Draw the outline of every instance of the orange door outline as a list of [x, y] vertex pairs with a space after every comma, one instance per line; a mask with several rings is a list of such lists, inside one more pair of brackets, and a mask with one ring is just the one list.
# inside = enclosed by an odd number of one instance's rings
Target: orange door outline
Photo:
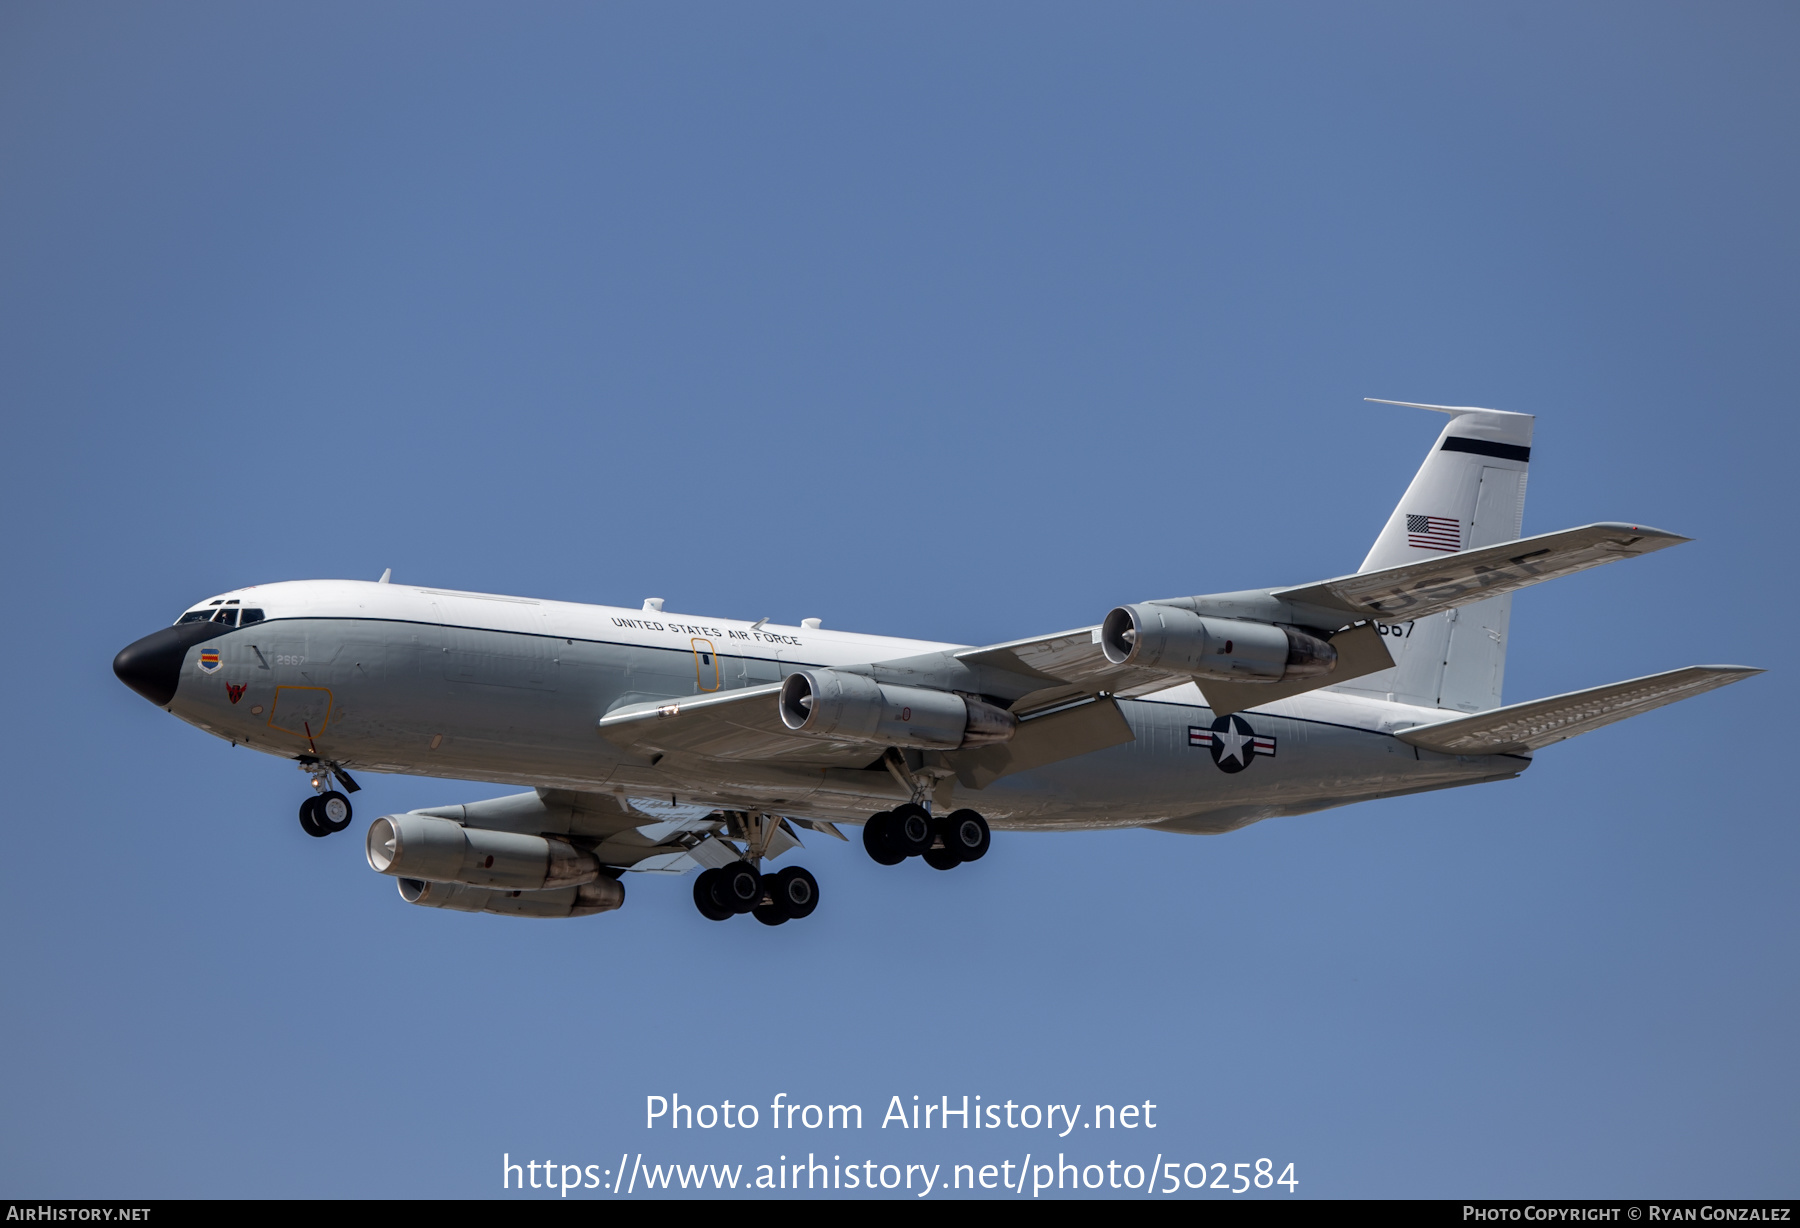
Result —
[[[305, 738], [316, 738], [322, 734], [329, 720], [333, 699], [332, 693], [329, 688], [312, 686], [278, 686], [267, 723], [270, 728]], [[319, 729], [309, 729], [304, 727], [297, 729], [275, 723], [280, 713], [280, 705], [283, 692], [311, 691], [322, 692], [325, 698], [325, 715], [320, 719]], [[303, 716], [300, 720], [303, 726], [308, 723]], [[291, 711], [295, 705], [289, 705]]]
[[721, 672], [718, 656], [711, 640], [694, 637], [691, 642], [695, 660], [697, 689], [703, 692], [718, 691], [721, 687]]

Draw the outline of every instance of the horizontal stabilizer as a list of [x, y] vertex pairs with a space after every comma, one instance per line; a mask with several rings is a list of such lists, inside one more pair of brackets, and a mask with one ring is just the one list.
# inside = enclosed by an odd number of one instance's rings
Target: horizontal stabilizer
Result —
[[1536, 749], [1763, 672], [1759, 668], [1732, 666], [1693, 666], [1654, 675], [1504, 707], [1448, 721], [1411, 728], [1394, 735], [1404, 742], [1439, 753], [1462, 755], [1517, 753]]
[[1271, 596], [1286, 602], [1343, 612], [1355, 618], [1377, 618], [1391, 622], [1413, 620], [1624, 558], [1634, 557], [1692, 540], [1681, 536], [1638, 525], [1599, 523], [1347, 576], [1301, 587], [1271, 590]]

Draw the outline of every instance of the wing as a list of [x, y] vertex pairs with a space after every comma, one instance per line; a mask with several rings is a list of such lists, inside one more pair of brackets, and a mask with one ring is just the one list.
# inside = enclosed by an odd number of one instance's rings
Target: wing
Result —
[[1764, 672], [1758, 668], [1731, 666], [1694, 666], [1534, 701], [1506, 706], [1478, 714], [1405, 730], [1394, 735], [1406, 743], [1447, 754], [1468, 755], [1515, 753], [1532, 750]]
[[1137, 666], [1111, 664], [1101, 650], [1099, 626], [957, 652], [954, 658], [968, 667], [986, 667], [1037, 681], [1040, 685], [1013, 701], [1012, 710], [1021, 717], [1100, 692], [1129, 697], [1196, 680], [1211, 709], [1221, 715], [1346, 681], [1393, 666], [1392, 658], [1369, 620], [1395, 621], [1417, 619], [1614, 561], [1653, 552], [1691, 539], [1648, 527], [1618, 523], [1601, 523], [1301, 586], [1160, 600], [1150, 604], [1176, 606], [1200, 615], [1308, 627], [1320, 634], [1339, 628], [1329, 639], [1339, 654], [1338, 666], [1330, 674], [1274, 684], [1200, 679]]
[[1023, 718], [1101, 693], [1128, 698], [1196, 681], [1215, 714], [1222, 715], [1390, 668], [1395, 664], [1379, 632], [1370, 623], [1344, 628], [1329, 638], [1339, 654], [1338, 666], [1331, 674], [1293, 682], [1263, 684], [1197, 679], [1183, 673], [1110, 663], [1101, 650], [1098, 627], [958, 652], [955, 659], [969, 666], [986, 666], [1038, 678], [1043, 684], [1013, 702], [1011, 711]]
[[1600, 523], [1432, 558], [1413, 564], [1343, 577], [1300, 587], [1270, 590], [1271, 597], [1296, 605], [1339, 611], [1354, 618], [1378, 618], [1389, 621], [1416, 619], [1614, 561], [1644, 554], [1692, 540], [1648, 527], [1615, 523]]
[[1127, 696], [1164, 688], [1188, 680], [1159, 671], [1112, 665], [1103, 654], [1099, 641], [1100, 627], [1093, 626], [1055, 634], [955, 652], [954, 659], [966, 666], [996, 669], [1040, 683], [1012, 702], [1011, 711], [1022, 718], [1103, 692]]
[[[599, 721], [600, 732], [614, 743], [645, 753], [685, 752], [725, 760], [753, 760], [793, 766], [865, 767], [881, 753], [867, 742], [837, 742], [796, 735], [781, 722], [776, 704], [779, 683], [718, 695], [633, 705], [608, 714]], [[1001, 777], [1133, 740], [1133, 732], [1114, 701], [1083, 695], [1065, 706], [1023, 718], [1014, 737], [1005, 743], [959, 751], [928, 753], [972, 788], [983, 788]]]
[[796, 735], [782, 723], [776, 703], [782, 684], [774, 683], [717, 694], [630, 705], [606, 714], [598, 722], [600, 733], [618, 745], [651, 754], [682, 752], [723, 760], [752, 760], [795, 766], [865, 766], [880, 755], [866, 743], [838, 742]]

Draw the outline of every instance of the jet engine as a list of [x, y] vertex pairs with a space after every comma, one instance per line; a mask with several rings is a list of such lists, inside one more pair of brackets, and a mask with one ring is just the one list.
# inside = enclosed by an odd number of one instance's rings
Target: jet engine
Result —
[[401, 897], [409, 903], [458, 911], [546, 918], [560, 918], [586, 916], [616, 909], [622, 906], [625, 896], [624, 884], [605, 876], [589, 883], [544, 891], [505, 890], [403, 877], [396, 881]]
[[374, 870], [397, 877], [440, 883], [462, 883], [470, 886], [535, 891], [592, 883], [601, 876], [601, 866], [593, 854], [577, 849], [566, 841], [533, 835], [465, 827], [451, 820], [409, 813], [379, 817], [370, 824], [366, 841], [367, 860]]
[[1291, 627], [1226, 618], [1204, 617], [1176, 607], [1148, 603], [1117, 607], [1106, 616], [1101, 629], [1101, 645], [1106, 659], [1116, 665], [1135, 665], [1211, 679], [1252, 682], [1273, 682], [1323, 675], [1336, 669], [1337, 652], [1329, 643]]
[[790, 730], [807, 735], [887, 746], [899, 746], [945, 750], [1004, 742], [1012, 738], [1018, 722], [1010, 712], [972, 696], [927, 688], [881, 684], [866, 676], [828, 669], [798, 671], [786, 677], [779, 696], [780, 717]]

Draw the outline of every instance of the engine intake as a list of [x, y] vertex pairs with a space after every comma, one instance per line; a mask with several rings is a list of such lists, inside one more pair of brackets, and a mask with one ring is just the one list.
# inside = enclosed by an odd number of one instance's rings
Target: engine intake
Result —
[[1336, 669], [1337, 651], [1327, 642], [1287, 626], [1233, 619], [1204, 617], [1176, 607], [1145, 603], [1115, 608], [1106, 616], [1101, 629], [1101, 645], [1107, 660], [1116, 665], [1136, 665], [1205, 678], [1251, 682], [1270, 682], [1319, 676]]
[[615, 879], [603, 877], [586, 884], [545, 891], [505, 890], [401, 877], [397, 883], [401, 897], [409, 903], [458, 911], [545, 918], [561, 918], [593, 915], [621, 907], [625, 898], [625, 887]]
[[1017, 720], [1010, 712], [972, 696], [926, 688], [881, 684], [866, 676], [828, 669], [799, 671], [786, 677], [779, 695], [780, 717], [788, 729], [804, 735], [880, 745], [948, 750], [1008, 741], [1017, 729]]
[[566, 841], [539, 836], [466, 827], [451, 820], [410, 813], [376, 818], [369, 827], [366, 842], [367, 861], [377, 872], [415, 880], [534, 891], [591, 883], [601, 876], [601, 866], [593, 854], [575, 848]]

